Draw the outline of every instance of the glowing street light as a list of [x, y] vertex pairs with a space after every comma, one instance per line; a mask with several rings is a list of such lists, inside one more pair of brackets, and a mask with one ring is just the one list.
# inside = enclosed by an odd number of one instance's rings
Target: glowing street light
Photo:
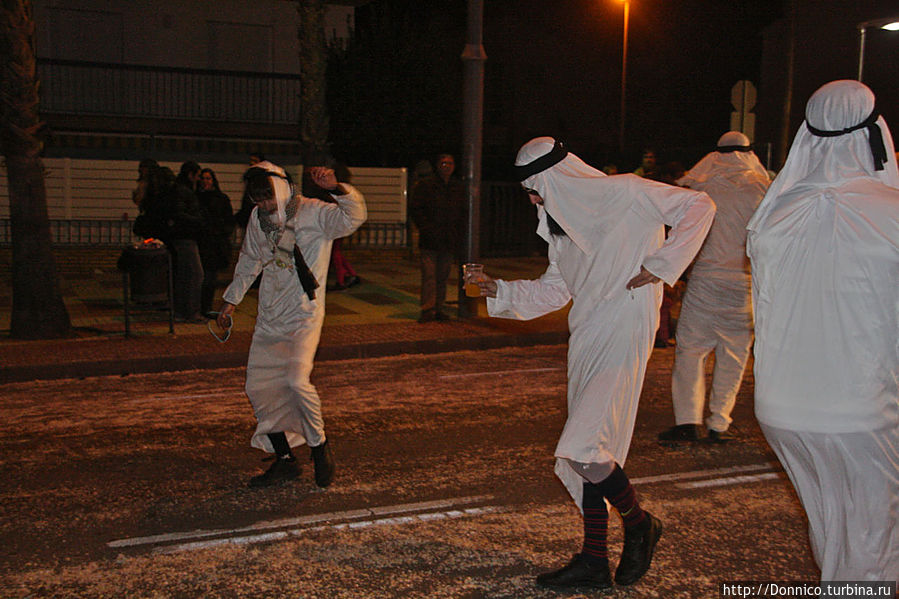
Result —
[[620, 115], [619, 146], [619, 151], [623, 151], [624, 147], [625, 129], [626, 81], [627, 47], [629, 12], [629, 4], [630, 0], [621, 0], [624, 4], [623, 37], [622, 63], [621, 86]]
[[859, 32], [859, 44], [858, 81], [862, 81], [863, 68], [865, 44], [866, 29], [870, 27], [875, 27], [890, 31], [895, 31], [899, 30], [899, 17], [892, 17], [890, 18], [884, 18], [865, 21], [857, 25]]

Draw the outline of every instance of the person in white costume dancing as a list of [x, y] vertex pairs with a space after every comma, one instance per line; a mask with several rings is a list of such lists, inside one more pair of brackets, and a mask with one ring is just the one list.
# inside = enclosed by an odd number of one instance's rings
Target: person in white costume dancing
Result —
[[786, 161], [749, 224], [747, 250], [752, 262], [755, 323], [755, 413], [764, 433], [792, 481], [808, 517], [811, 547], [823, 581], [896, 581], [899, 577], [899, 179], [891, 134], [883, 118], [878, 116], [873, 91], [856, 80], [839, 80], [824, 85], [812, 95]]
[[318, 283], [326, 281], [332, 240], [350, 235], [366, 220], [366, 207], [362, 195], [349, 184], [338, 182], [332, 169], [317, 166], [310, 169], [312, 180], [335, 197], [336, 204], [304, 197], [297, 193], [283, 169], [264, 160], [250, 168], [244, 176], [247, 197], [256, 205], [250, 217], [232, 282], [223, 294], [224, 303], [217, 320], [220, 327], [228, 327], [234, 311], [261, 271], [262, 277], [259, 292], [258, 313], [247, 365], [246, 391], [258, 423], [251, 441], [251, 446], [276, 454], [269, 470], [250, 479], [250, 487], [263, 487], [298, 478], [300, 470], [291, 448], [305, 443], [311, 447], [316, 485], [324, 488], [332, 482], [335, 468], [330, 446], [325, 434], [319, 395], [309, 380], [325, 314], [325, 287]]
[[[672, 285], [695, 256], [711, 224], [715, 209], [713, 201], [704, 193], [667, 185], [630, 174], [610, 176], [588, 165], [551, 138], [543, 137], [531, 140], [520, 149], [515, 163], [519, 178], [532, 203], [538, 207], [538, 234], [548, 242], [549, 267], [538, 280], [502, 281], [487, 277], [479, 284], [491, 316], [531, 319], [561, 308], [574, 299], [569, 315], [570, 338], [568, 356], [568, 417], [555, 452], [555, 471], [584, 515], [583, 549], [563, 568], [537, 576], [537, 583], [543, 586], [609, 588], [612, 584], [607, 548], [608, 500], [618, 511], [625, 524], [625, 543], [613, 581], [621, 585], [633, 584], [647, 572], [662, 529], [661, 521], [641, 508], [623, 468], [632, 436], [640, 392], [659, 319], [663, 280]], [[666, 241], [664, 225], [673, 227]]]
[[[729, 131], [719, 138], [715, 151], [708, 154], [676, 182], [680, 185], [705, 192], [714, 200], [717, 209], [711, 229], [691, 269], [677, 327], [675, 355], [672, 377], [672, 401], [675, 418], [675, 426], [659, 434], [659, 440], [665, 443], [706, 439], [720, 443], [734, 439], [729, 430], [732, 412], [750, 353], [753, 337], [750, 270], [745, 246], [746, 226], [770, 184], [768, 173], [752, 150], [747, 136], [737, 131]], [[708, 401], [710, 415], [706, 420], [707, 438], [702, 426], [706, 395], [705, 362], [711, 353], [715, 355], [712, 382]]]

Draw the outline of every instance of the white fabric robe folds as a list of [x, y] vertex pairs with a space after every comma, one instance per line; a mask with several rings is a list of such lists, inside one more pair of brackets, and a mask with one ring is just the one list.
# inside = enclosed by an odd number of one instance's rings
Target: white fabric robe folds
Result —
[[[876, 105], [873, 93], [858, 81], [844, 80], [827, 83], [812, 95], [806, 107], [806, 120], [795, 137], [788, 159], [750, 222], [747, 249], [752, 262], [755, 321], [755, 412], [764, 432], [793, 483], [808, 516], [811, 543], [823, 580], [899, 580], [899, 179], [892, 136], [882, 117], [876, 117], [876, 132], [855, 126], [868, 120]], [[878, 169], [874, 159], [871, 133], [881, 134], [887, 161]], [[838, 133], [830, 136], [814, 135], [807, 125]]]
[[[625, 284], [639, 272], [641, 265], [672, 285], [696, 254], [712, 222], [715, 206], [706, 194], [649, 181], [633, 175], [591, 178], [592, 198], [579, 198], [582, 203], [590, 204], [599, 221], [593, 227], [582, 227], [579, 241], [591, 251], [585, 252], [569, 237], [554, 237], [547, 233], [544, 210], [540, 208], [538, 232], [549, 242], [549, 266], [540, 279], [531, 281], [497, 281], [497, 298], [488, 298], [488, 312], [492, 316], [529, 320], [563, 307], [573, 298], [569, 315], [570, 338], [568, 356], [568, 417], [556, 450], [556, 473], [580, 508], [583, 479], [571, 466], [571, 461], [583, 464], [624, 464], [632, 436], [638, 401], [658, 322], [662, 293], [661, 282], [627, 291]], [[615, 206], [614, 218], [603, 220], [603, 205]], [[667, 241], [663, 232], [666, 224], [672, 227]], [[556, 197], [555, 205], [566, 201]]]
[[344, 182], [348, 194], [336, 197], [336, 205], [301, 196], [296, 213], [290, 222], [296, 233], [296, 245], [320, 285], [311, 301], [303, 290], [294, 269], [281, 266], [274, 260], [273, 245], [260, 228], [257, 207], [251, 215], [232, 282], [223, 294], [224, 301], [236, 305], [241, 301], [259, 273], [263, 273], [259, 291], [258, 313], [247, 366], [246, 390], [258, 423], [251, 441], [251, 446], [273, 452], [267, 433], [284, 431], [291, 447], [307, 443], [313, 447], [325, 441], [319, 395], [309, 379], [325, 313], [325, 291], [332, 241], [351, 234], [366, 220], [366, 208], [362, 195], [354, 188]]
[[752, 323], [749, 262], [745, 250], [746, 226], [770, 184], [769, 176], [752, 152], [711, 152], [677, 183], [709, 194], [718, 207], [713, 224], [691, 270], [676, 332], [675, 361], [672, 376], [672, 398], [676, 425], [701, 424], [706, 395], [705, 362], [711, 352], [715, 351], [714, 372], [709, 399], [710, 415], [705, 424], [710, 430], [723, 431], [727, 429], [748, 358], [752, 341]]

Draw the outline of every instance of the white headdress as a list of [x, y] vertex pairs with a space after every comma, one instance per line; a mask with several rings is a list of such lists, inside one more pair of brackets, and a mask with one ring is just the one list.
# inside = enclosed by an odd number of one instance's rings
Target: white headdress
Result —
[[795, 137], [784, 167], [773, 182], [748, 226], [749, 230], [758, 230], [770, 210], [773, 200], [797, 185], [828, 187], [835, 186], [857, 177], [873, 178], [891, 187], [899, 188], [899, 179], [892, 136], [886, 123], [875, 110], [875, 98], [873, 92], [862, 83], [854, 80], [839, 80], [825, 84], [812, 95], [807, 104], [805, 114], [806, 118]]
[[270, 178], [273, 188], [277, 205], [277, 215], [272, 215], [268, 218], [280, 229], [283, 229], [288, 219], [288, 205], [293, 198], [294, 194], [286, 173], [283, 168], [268, 161], [262, 161], [252, 166], [256, 168], [260, 168], [275, 175]]
[[[616, 222], [616, 207], [624, 210], [627, 206], [618, 206], [615, 199], [603, 197], [596, 184], [607, 178], [605, 173], [588, 165], [575, 155], [567, 151], [562, 144], [549, 137], [538, 137], [526, 143], [518, 152], [515, 163], [522, 185], [538, 192], [544, 201], [544, 208], [562, 228], [579, 248], [586, 253], [591, 253], [590, 232], [598, 227]], [[542, 217], [538, 233], [546, 239], [548, 234], [545, 228], [545, 221]]]
[[729, 131], [719, 138], [716, 151], [708, 153], [681, 178], [676, 182], [680, 185], [694, 187], [702, 184], [715, 175], [728, 172], [750, 170], [768, 179], [768, 175], [766, 170], [750, 147], [750, 139], [744, 134], [737, 131]]

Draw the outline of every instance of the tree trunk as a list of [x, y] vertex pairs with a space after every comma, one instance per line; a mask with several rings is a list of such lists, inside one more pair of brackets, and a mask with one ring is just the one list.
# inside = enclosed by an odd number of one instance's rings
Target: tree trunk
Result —
[[301, 158], [304, 166], [322, 165], [330, 162], [330, 153], [328, 144], [329, 124], [326, 102], [326, 82], [327, 52], [324, 29], [324, 7], [321, 0], [298, 0], [297, 9], [299, 17], [300, 74], [301, 86], [300, 142], [302, 154]]
[[14, 338], [55, 338], [71, 334], [71, 323], [61, 295], [54, 256], [52, 252], [43, 165], [40, 156], [42, 146], [41, 135], [43, 126], [38, 117], [38, 86], [33, 41], [34, 25], [30, 0], [3, 0], [0, 15], [0, 54], [2, 58], [0, 80], [0, 145], [5, 158], [8, 180], [13, 258], [11, 333]]

